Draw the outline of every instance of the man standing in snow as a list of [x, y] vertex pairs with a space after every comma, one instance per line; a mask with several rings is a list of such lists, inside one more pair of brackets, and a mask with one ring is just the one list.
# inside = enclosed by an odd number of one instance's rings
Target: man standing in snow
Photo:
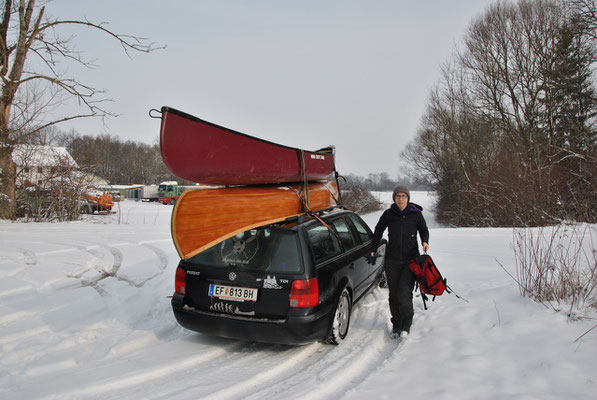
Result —
[[417, 232], [419, 233], [424, 251], [428, 251], [429, 233], [425, 220], [422, 214], [423, 207], [410, 202], [410, 191], [405, 185], [398, 185], [393, 192], [393, 203], [390, 208], [384, 211], [376, 226], [371, 246], [370, 262], [375, 263], [375, 253], [386, 227], [388, 231], [388, 237], [389, 241], [385, 256], [384, 265], [389, 292], [389, 304], [392, 317], [391, 321], [393, 326], [392, 337], [406, 337], [410, 330], [414, 314], [413, 299], [413, 292], [415, 281], [415, 277], [408, 267], [409, 261], [420, 254], [417, 241]]

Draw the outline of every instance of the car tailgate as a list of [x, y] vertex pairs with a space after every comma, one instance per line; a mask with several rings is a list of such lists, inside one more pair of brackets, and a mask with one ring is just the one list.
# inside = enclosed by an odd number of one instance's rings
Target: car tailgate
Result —
[[227, 270], [211, 268], [197, 268], [193, 266], [186, 266], [185, 271], [186, 290], [185, 301], [188, 306], [201, 310], [252, 318], [285, 319], [288, 312], [290, 291], [292, 280], [288, 278], [270, 274], [257, 274], [253, 272], [236, 271], [232, 269]]

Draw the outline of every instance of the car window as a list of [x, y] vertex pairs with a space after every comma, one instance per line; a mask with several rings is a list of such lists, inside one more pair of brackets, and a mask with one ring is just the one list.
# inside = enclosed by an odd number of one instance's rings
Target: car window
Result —
[[352, 215], [351, 214], [350, 218], [354, 225], [361, 239], [362, 243], [364, 243], [369, 240], [371, 239], [372, 235], [370, 230], [361, 219]]
[[241, 270], [254, 270], [266, 272], [285, 273], [300, 273], [302, 269], [299, 255], [298, 236], [296, 232], [274, 227], [263, 227], [246, 231], [223, 241], [192, 257], [188, 261], [206, 266], [227, 268], [232, 265]]
[[332, 221], [333, 226], [335, 227], [342, 244], [345, 250], [349, 250], [353, 248], [356, 244], [352, 233], [347, 222], [344, 218], [340, 218]]
[[317, 264], [332, 258], [341, 253], [341, 248], [340, 243], [335, 234], [326, 227], [322, 225], [317, 225], [307, 231], [312, 251]]

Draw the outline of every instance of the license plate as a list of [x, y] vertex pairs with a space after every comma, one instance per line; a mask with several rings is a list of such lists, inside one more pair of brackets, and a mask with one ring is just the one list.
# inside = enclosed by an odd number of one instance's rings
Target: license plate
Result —
[[227, 300], [238, 301], [257, 301], [258, 288], [252, 288], [234, 287], [214, 284], [210, 284], [209, 289], [209, 296], [215, 297]]

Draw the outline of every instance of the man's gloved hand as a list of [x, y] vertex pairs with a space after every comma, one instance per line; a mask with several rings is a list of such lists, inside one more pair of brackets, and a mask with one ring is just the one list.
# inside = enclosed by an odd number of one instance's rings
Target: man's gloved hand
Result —
[[368, 264], [375, 265], [376, 261], [376, 260], [379, 255], [378, 253], [369, 253], [364, 256]]

